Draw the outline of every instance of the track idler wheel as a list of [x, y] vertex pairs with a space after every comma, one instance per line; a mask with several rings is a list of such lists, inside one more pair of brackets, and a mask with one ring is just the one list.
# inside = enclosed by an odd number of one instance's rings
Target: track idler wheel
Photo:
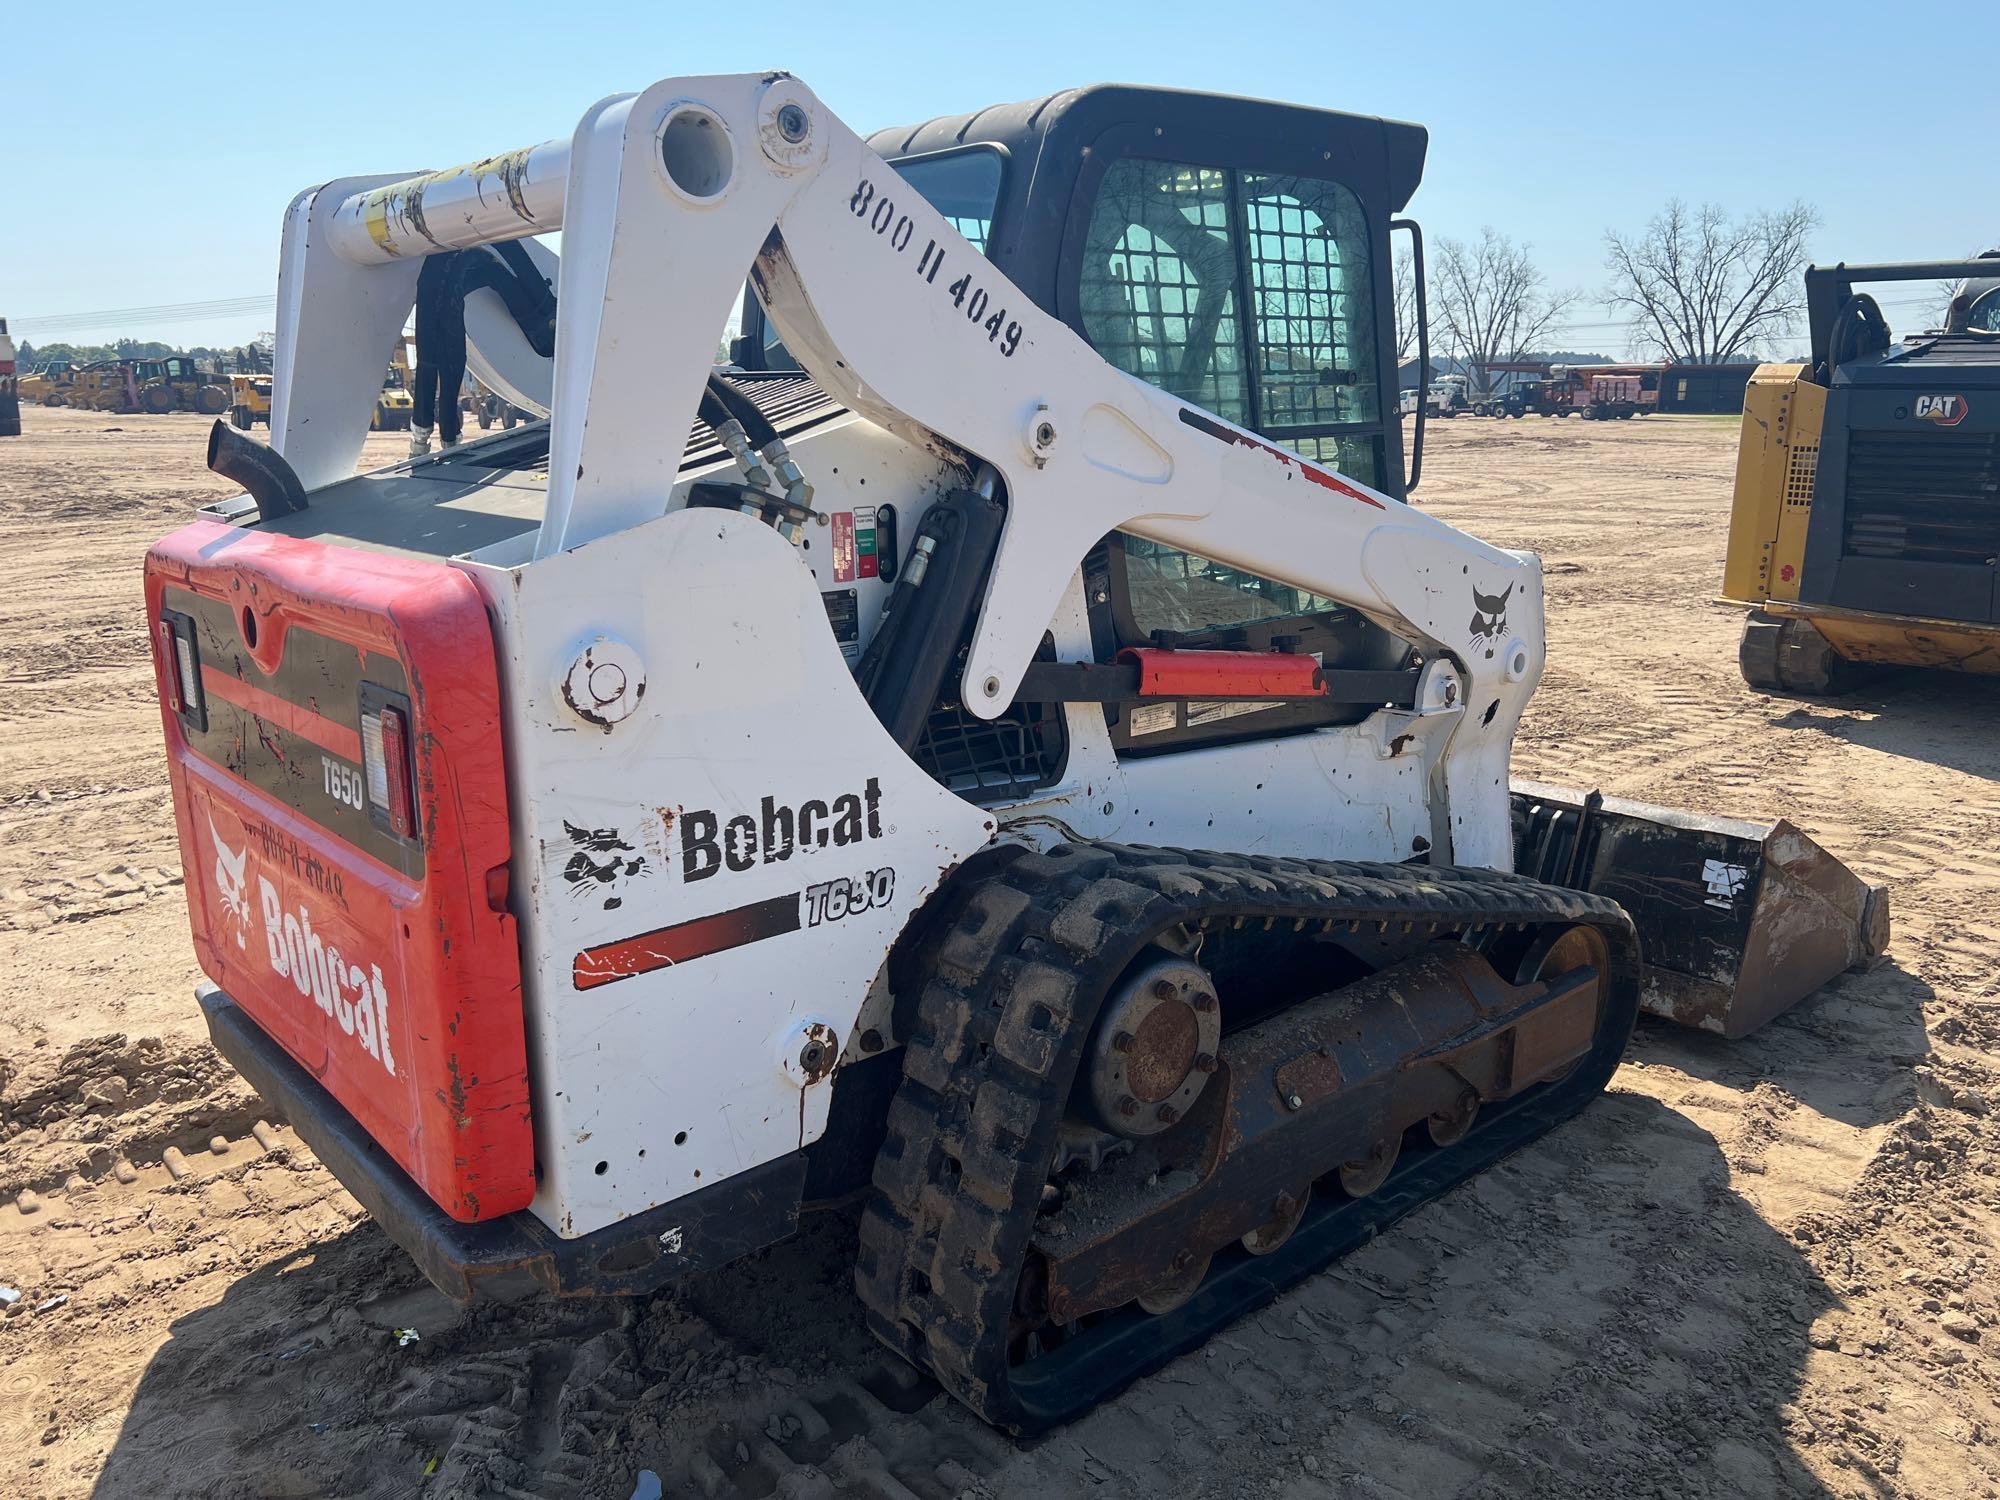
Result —
[[1337, 1178], [1343, 1190], [1353, 1199], [1369, 1197], [1385, 1183], [1396, 1163], [1400, 1153], [1401, 1137], [1397, 1136], [1376, 1144], [1364, 1158], [1346, 1163], [1337, 1169]]
[[[1547, 930], [1530, 948], [1520, 964], [1517, 982], [1524, 985], [1537, 982], [1553, 984], [1567, 974], [1589, 967], [1602, 977], [1610, 971], [1609, 943], [1601, 929], [1582, 925]], [[1537, 1071], [1531, 1067], [1524, 1071], [1517, 1069], [1516, 1083], [1523, 1086], [1530, 1082], [1558, 1082], [1569, 1077], [1583, 1058], [1579, 1056], [1564, 1064]], [[1517, 1037], [1517, 1049], [1523, 1044]]]
[[1281, 1194], [1273, 1205], [1272, 1219], [1241, 1237], [1242, 1248], [1252, 1255], [1267, 1255], [1278, 1249], [1288, 1241], [1303, 1219], [1310, 1200], [1311, 1188], [1309, 1184]]
[[1457, 1144], [1468, 1135], [1478, 1115], [1480, 1102], [1477, 1092], [1468, 1087], [1451, 1109], [1433, 1113], [1426, 1122], [1428, 1136], [1435, 1146], [1445, 1148]]
[[1210, 1267], [1212, 1256], [1183, 1251], [1176, 1259], [1174, 1272], [1169, 1278], [1137, 1298], [1136, 1303], [1142, 1311], [1158, 1316], [1173, 1312], [1188, 1302], [1199, 1288]]

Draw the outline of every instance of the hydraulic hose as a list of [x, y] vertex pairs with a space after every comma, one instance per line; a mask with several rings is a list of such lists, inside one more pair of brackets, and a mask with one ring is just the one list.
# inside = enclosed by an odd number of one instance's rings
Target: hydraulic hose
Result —
[[553, 356], [555, 334], [555, 298], [518, 244], [506, 244], [428, 257], [421, 273], [417, 303], [417, 341], [419, 358], [430, 364], [463, 366], [465, 362], [464, 302], [472, 291], [486, 289], [497, 292], [525, 338], [539, 355]]
[[[735, 418], [719, 393], [720, 379], [712, 372], [707, 378], [698, 406], [699, 419], [707, 424], [731, 455], [751, 488], [760, 491], [768, 490], [773, 478], [761, 460], [742, 423]], [[747, 513], [756, 508], [747, 499], [743, 507]]]
[[701, 395], [698, 410], [699, 419], [712, 428], [720, 431], [724, 424], [734, 420], [729, 410], [723, 404], [715, 392], [715, 377], [711, 376]]
[[[810, 509], [813, 487], [800, 470], [775, 428], [751, 396], [720, 373], [711, 371], [707, 379], [707, 390], [727, 411], [758, 457], [783, 487], [787, 501], [799, 509]], [[718, 426], [717, 430], [726, 443], [730, 442], [730, 428]], [[753, 476], [752, 483], [762, 482]]]
[[743, 429], [753, 446], [762, 451], [778, 438], [777, 432], [754, 399], [719, 373], [711, 372], [707, 379], [707, 391]]

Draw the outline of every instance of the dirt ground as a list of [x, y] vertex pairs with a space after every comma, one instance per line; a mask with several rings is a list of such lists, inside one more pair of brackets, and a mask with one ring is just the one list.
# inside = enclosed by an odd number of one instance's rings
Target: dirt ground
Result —
[[[1788, 816], [1894, 893], [1892, 950], [1742, 1044], [1644, 1023], [1609, 1094], [1586, 1113], [1075, 1426], [1029, 1445], [1005, 1441], [887, 1362], [867, 1337], [847, 1284], [853, 1220], [827, 1216], [789, 1244], [692, 1287], [643, 1302], [451, 1309], [204, 1043], [139, 599], [143, 547], [224, 485], [202, 470], [203, 420], [35, 411], [21, 439], [0, 441], [0, 1283], [23, 1294], [0, 1321], [0, 1494], [66, 1496], [628, 1496], [645, 1467], [675, 1495], [1110, 1496], [2000, 1496], [2000, 1071], [2000, 682], [1907, 678], [1832, 707], [1750, 693], [1733, 665], [1738, 616], [1710, 602], [1720, 574], [1736, 430], [1725, 419], [1435, 424], [1421, 503], [1493, 541], [1540, 550], [1550, 567], [1551, 666], [1518, 751], [1517, 772], [1710, 811]], [[370, 461], [392, 457], [401, 437], [371, 438]]]

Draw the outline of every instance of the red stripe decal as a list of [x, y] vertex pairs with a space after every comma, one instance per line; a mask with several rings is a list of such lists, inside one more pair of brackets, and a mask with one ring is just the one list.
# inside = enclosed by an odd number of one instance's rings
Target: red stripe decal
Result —
[[799, 929], [800, 923], [800, 893], [795, 892], [594, 947], [578, 954], [573, 962], [573, 985], [581, 991]]
[[1182, 422], [1209, 436], [1228, 443], [1262, 452], [1288, 466], [1296, 463], [1306, 479], [1318, 485], [1375, 508], [1384, 509], [1383, 503], [1357, 488], [1333, 472], [1191, 409], [1183, 408], [1180, 415]]
[[1302, 459], [1297, 459], [1299, 465], [1307, 480], [1379, 509], [1385, 508], [1382, 503], [1343, 480], [1335, 473], [1320, 468]]
[[361, 746], [358, 731], [204, 663], [201, 669], [204, 690], [262, 719], [269, 720], [332, 753], [358, 764], [361, 758]]

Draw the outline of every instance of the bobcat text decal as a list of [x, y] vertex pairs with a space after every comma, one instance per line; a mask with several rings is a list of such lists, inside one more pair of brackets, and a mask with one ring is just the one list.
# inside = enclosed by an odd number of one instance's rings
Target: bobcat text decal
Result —
[[[572, 978], [576, 990], [587, 990], [712, 954], [853, 917], [893, 904], [896, 870], [884, 867], [812, 882], [804, 888], [595, 946], [575, 955]], [[879, 778], [869, 777], [859, 790], [793, 804], [764, 795], [758, 813], [729, 816], [712, 809], [686, 809], [668, 820], [669, 829], [678, 831], [680, 859], [668, 861], [687, 884], [707, 880], [725, 870], [739, 873], [792, 860], [794, 856], [861, 844], [885, 837]]]
[[681, 847], [680, 870], [684, 882], [705, 880], [725, 869], [742, 873], [760, 862], [768, 864], [791, 859], [796, 851], [809, 853], [830, 847], [843, 847], [883, 837], [880, 782], [871, 776], [859, 792], [848, 792], [827, 800], [807, 799], [794, 807], [769, 796], [763, 796], [759, 815], [740, 814], [724, 822], [717, 811], [703, 809], [685, 810], [677, 820]]
[[393, 1078], [397, 1071], [389, 1040], [389, 1000], [380, 966], [350, 963], [314, 931], [308, 908], [302, 903], [293, 912], [284, 909], [275, 885], [260, 873], [257, 882], [270, 966], [276, 974], [289, 979], [301, 997], [309, 998]]

